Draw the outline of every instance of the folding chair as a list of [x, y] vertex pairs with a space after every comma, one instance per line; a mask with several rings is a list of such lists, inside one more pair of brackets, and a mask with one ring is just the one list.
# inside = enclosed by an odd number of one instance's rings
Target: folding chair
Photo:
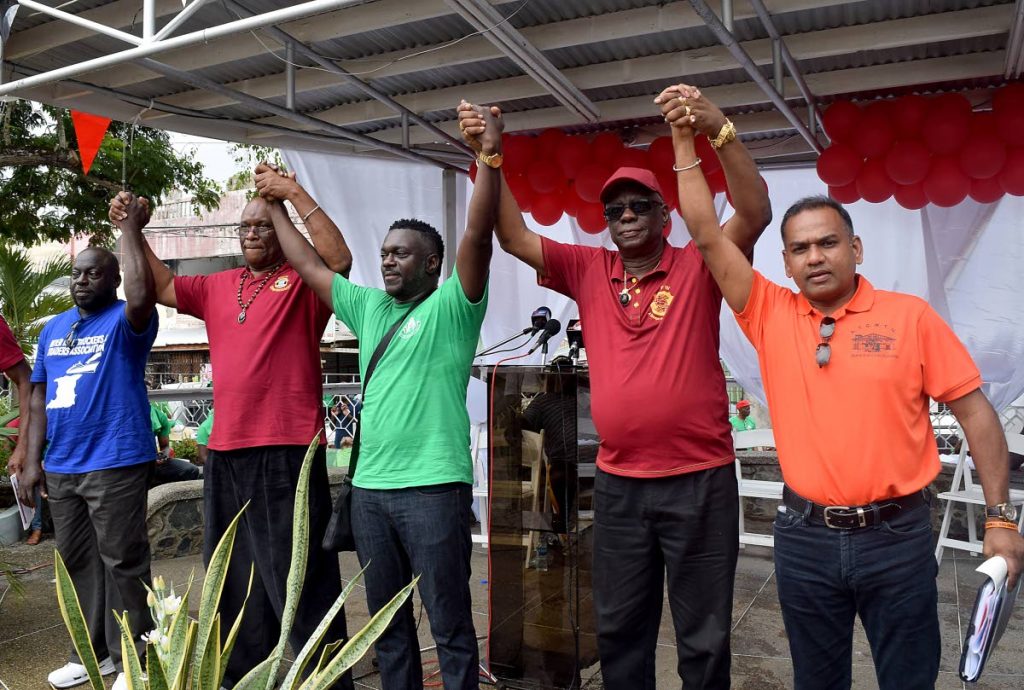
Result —
[[[747, 544], [752, 544], [771, 547], [774, 545], [773, 535], [745, 531], [744, 506], [744, 497], [775, 500], [781, 501], [783, 493], [783, 482], [763, 480], [743, 479], [741, 462], [738, 456], [735, 461], [735, 469], [739, 493], [739, 539], [741, 548]], [[734, 447], [737, 451], [760, 447], [775, 448], [774, 434], [770, 429], [757, 429], [753, 430], [733, 432]]]

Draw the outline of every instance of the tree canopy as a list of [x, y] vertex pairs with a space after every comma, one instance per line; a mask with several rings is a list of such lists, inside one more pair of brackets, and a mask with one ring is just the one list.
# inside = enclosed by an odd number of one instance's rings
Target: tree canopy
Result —
[[205, 177], [201, 163], [175, 152], [165, 131], [113, 121], [88, 174], [83, 176], [75, 134], [69, 111], [20, 100], [0, 103], [0, 240], [30, 245], [49, 240], [66, 241], [76, 235], [91, 234], [94, 244], [109, 244], [114, 230], [106, 217], [109, 200], [122, 186], [122, 173], [130, 191], [149, 198], [155, 208], [171, 190], [181, 190], [192, 196], [197, 213], [216, 206], [220, 196], [220, 186]]

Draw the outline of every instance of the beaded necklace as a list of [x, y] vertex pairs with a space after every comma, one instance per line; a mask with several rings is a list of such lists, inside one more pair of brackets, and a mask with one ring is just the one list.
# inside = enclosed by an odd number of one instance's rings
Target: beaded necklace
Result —
[[252, 275], [250, 269], [247, 268], [242, 271], [237, 293], [237, 301], [241, 310], [237, 318], [238, 323], [241, 324], [245, 323], [247, 309], [250, 307], [257, 296], [262, 290], [267, 283], [283, 265], [283, 261], [272, 268], [257, 286], [255, 290], [245, 303], [242, 300], [242, 294], [246, 278]]

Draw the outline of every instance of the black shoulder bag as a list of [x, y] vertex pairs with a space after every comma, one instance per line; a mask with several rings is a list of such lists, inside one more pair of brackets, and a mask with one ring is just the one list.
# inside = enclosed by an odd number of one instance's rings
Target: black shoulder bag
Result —
[[[355, 551], [351, 512], [353, 487], [352, 482], [356, 470], [359, 452], [362, 425], [358, 420], [352, 446], [348, 471], [342, 482], [338, 495], [334, 502], [331, 516], [322, 541], [322, 549], [329, 551]], [[392, 339], [407, 318], [426, 298], [417, 302], [401, 317], [394, 323], [378, 344], [372, 355], [362, 382], [362, 391], [364, 395], [373, 372]]]

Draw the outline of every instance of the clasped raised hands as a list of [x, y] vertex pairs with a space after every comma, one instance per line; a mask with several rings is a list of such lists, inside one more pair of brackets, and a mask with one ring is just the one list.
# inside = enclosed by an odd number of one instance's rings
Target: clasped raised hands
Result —
[[710, 139], [715, 139], [726, 122], [726, 117], [717, 106], [701, 94], [700, 90], [695, 87], [684, 84], [678, 84], [665, 88], [653, 101], [659, 105], [665, 121], [671, 125], [674, 133], [683, 134], [703, 133]]
[[476, 151], [488, 155], [501, 152], [501, 137], [504, 125], [501, 115], [501, 110], [496, 106], [479, 106], [462, 100], [457, 109], [459, 126], [463, 137], [467, 144]]
[[260, 196], [269, 201], [282, 201], [293, 198], [294, 194], [300, 189], [294, 172], [285, 172], [276, 165], [266, 162], [261, 162], [254, 171], [254, 180], [256, 189]]
[[111, 201], [108, 213], [109, 220], [123, 232], [140, 230], [146, 226], [150, 220], [151, 212], [149, 200], [144, 197], [138, 197], [127, 191], [119, 191]]

